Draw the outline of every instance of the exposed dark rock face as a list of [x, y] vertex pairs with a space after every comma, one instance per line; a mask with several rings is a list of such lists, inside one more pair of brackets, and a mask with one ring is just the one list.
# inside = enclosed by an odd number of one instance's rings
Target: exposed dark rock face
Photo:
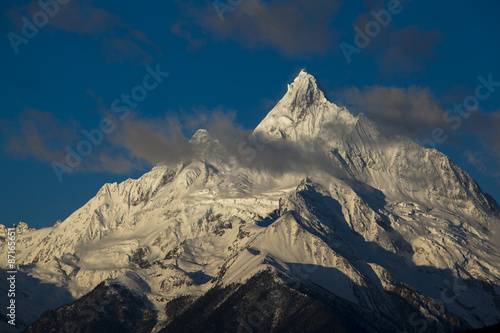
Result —
[[277, 276], [266, 270], [250, 278], [245, 284], [231, 285], [223, 288], [215, 287], [193, 302], [187, 301], [184, 296], [169, 302], [166, 307], [166, 312], [171, 315], [170, 321], [160, 332], [164, 333], [169, 332], [369, 332], [355, 322], [355, 316], [348, 316], [343, 311], [339, 311], [333, 306], [315, 297], [310, 297], [282, 283], [276, 282]]
[[[395, 292], [388, 295], [390, 302], [398, 303], [397, 310], [390, 315], [379, 310], [369, 311], [364, 307], [344, 300], [318, 287], [307, 287], [279, 273], [267, 270], [253, 276], [243, 284], [233, 284], [223, 287], [216, 285], [202, 296], [197, 298], [191, 295], [180, 296], [167, 303], [165, 310], [166, 319], [158, 324], [157, 315], [146, 297], [138, 295], [121, 285], [101, 283], [91, 292], [74, 303], [43, 314], [39, 320], [28, 327], [25, 332], [30, 333], [95, 332], [144, 333], [152, 331], [154, 327], [162, 333], [175, 332], [237, 332], [241, 333], [262, 332], [393, 332], [452, 332], [461, 327], [467, 328], [457, 317], [455, 328], [445, 322], [439, 323], [432, 320], [426, 321], [411, 319], [419, 305]], [[493, 332], [493, 328], [483, 332]]]
[[75, 333], [79, 332], [84, 333], [110, 333], [114, 332], [118, 333], [133, 332], [143, 333], [150, 332], [156, 323], [156, 313], [152, 308], [152, 304], [144, 297], [135, 294], [126, 288], [118, 284], [107, 285], [103, 282], [97, 286], [94, 290], [89, 293], [70, 305], [60, 307], [54, 311], [48, 311], [42, 314], [39, 320], [29, 326], [24, 332], [29, 333], [45, 333], [49, 332], [58, 333]]
[[198, 299], [180, 297], [167, 304], [166, 310], [169, 321], [161, 332], [323, 332], [401, 332], [422, 329], [435, 332], [450, 332], [454, 329], [446, 323], [426, 321], [424, 326], [421, 321], [415, 328], [415, 321], [409, 319], [416, 310], [415, 304], [395, 293], [389, 294], [389, 299], [398, 304], [398, 311], [389, 316], [381, 311], [368, 311], [364, 308], [341, 299], [321, 289], [312, 289], [284, 277], [279, 277], [268, 270], [255, 275], [242, 285], [232, 285], [221, 288], [215, 287]]

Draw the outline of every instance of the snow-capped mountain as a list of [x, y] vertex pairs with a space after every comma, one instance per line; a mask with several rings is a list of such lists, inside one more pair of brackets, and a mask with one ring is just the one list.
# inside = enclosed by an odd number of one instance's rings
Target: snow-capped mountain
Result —
[[[79, 299], [107, 281], [112, 295], [121, 295], [114, 286], [119, 285], [150, 302], [157, 316], [153, 331], [176, 327], [198, 306], [207, 302], [207, 295], [225, 295], [215, 307], [227, 306], [227, 295], [241, 295], [227, 311], [236, 311], [237, 304], [251, 312], [253, 308], [241, 300], [255, 291], [240, 292], [248, 282], [259, 285], [264, 273], [269, 284], [264, 288], [281, 291], [259, 326], [240, 320], [246, 312], [237, 312], [223, 329], [251, 327], [257, 331], [279, 331], [291, 323], [293, 312], [283, 312], [284, 299], [306, 297], [319, 300], [330, 312], [341, 317], [354, 314], [360, 318], [356, 324], [366, 330], [383, 332], [451, 330], [480, 327], [500, 322], [500, 252], [493, 239], [493, 231], [500, 223], [499, 205], [479, 188], [476, 182], [445, 155], [435, 150], [422, 148], [406, 137], [384, 137], [373, 122], [363, 115], [354, 116], [346, 109], [330, 102], [315, 78], [303, 70], [289, 86], [285, 96], [254, 130], [249, 139], [255, 144], [256, 158], [281, 147], [289, 153], [275, 156], [285, 168], [281, 172], [252, 163], [231, 163], [246, 160], [240, 155], [232, 156], [226, 144], [215, 139], [206, 130], [198, 130], [190, 142], [197, 157], [178, 164], [161, 163], [138, 179], [104, 185], [92, 199], [61, 223], [36, 231], [23, 224], [18, 226], [17, 260], [20, 270], [45, 283], [53, 284]], [[52, 322], [71, 309], [65, 307], [42, 323]], [[183, 314], [164, 311], [183, 303]], [[6, 258], [1, 257], [0, 267], [7, 268]], [[71, 306], [77, 308], [83, 304], [83, 298]], [[2, 237], [2, 252], [7, 244]], [[303, 318], [316, 319], [312, 313]], [[33, 326], [31, 332], [42, 331]]]

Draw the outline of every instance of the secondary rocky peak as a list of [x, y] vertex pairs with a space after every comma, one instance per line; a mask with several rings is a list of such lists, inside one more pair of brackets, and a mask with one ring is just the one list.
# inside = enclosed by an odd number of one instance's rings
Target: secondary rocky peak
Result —
[[195, 144], [202, 143], [206, 142], [213, 141], [213, 139], [210, 134], [206, 129], [198, 129], [194, 134], [190, 140], [189, 142]]
[[222, 147], [218, 139], [213, 138], [207, 130], [203, 129], [198, 129], [189, 141], [193, 148], [193, 151], [196, 157], [204, 159], [211, 158], [219, 157], [222, 153]]

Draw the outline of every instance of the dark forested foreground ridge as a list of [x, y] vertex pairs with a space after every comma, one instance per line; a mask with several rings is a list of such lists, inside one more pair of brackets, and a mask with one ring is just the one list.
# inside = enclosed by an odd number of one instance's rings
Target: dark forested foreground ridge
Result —
[[[395, 295], [388, 295], [388, 299], [398, 309], [391, 315], [366, 311], [361, 307], [353, 305], [318, 288], [306, 287], [284, 276], [279, 276], [268, 269], [255, 275], [244, 284], [235, 284], [223, 287], [214, 287], [201, 297], [181, 296], [167, 303], [163, 322], [159, 323], [161, 328], [159, 332], [340, 332], [410, 332], [413, 328], [408, 318], [417, 310], [411, 301]], [[25, 332], [30, 333], [60, 332], [150, 332], [157, 323], [157, 318], [146, 298], [136, 295], [119, 285], [102, 283], [92, 291], [71, 305], [64, 306], [54, 311], [45, 312], [39, 320], [30, 326]], [[460, 318], [454, 318], [456, 328], [443, 323], [428, 323], [427, 332], [452, 331], [460, 326]]]

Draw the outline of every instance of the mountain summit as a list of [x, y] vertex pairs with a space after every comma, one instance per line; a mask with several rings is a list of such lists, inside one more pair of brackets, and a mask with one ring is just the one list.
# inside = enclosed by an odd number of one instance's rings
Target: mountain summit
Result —
[[[84, 330], [111, 323], [132, 331], [140, 327], [149, 332], [189, 330], [194, 331], [304, 331], [313, 324], [316, 331], [342, 330], [350, 332], [452, 331], [489, 325], [500, 321], [500, 254], [492, 233], [500, 223], [498, 204], [481, 190], [477, 183], [445, 155], [435, 150], [422, 148], [406, 137], [383, 137], [374, 123], [362, 115], [354, 116], [347, 110], [328, 101], [316, 79], [303, 70], [289, 86], [286, 94], [251, 134], [267, 138], [267, 144], [284, 143], [318, 152], [327, 157], [321, 166], [312, 158], [307, 169], [295, 168], [277, 174], [245, 166], [234, 166], [227, 160], [205, 158], [217, 153], [221, 144], [202, 129], [194, 135], [189, 144], [204, 154], [179, 163], [161, 163], [138, 179], [104, 185], [92, 199], [61, 223], [49, 228], [33, 230], [24, 226], [17, 243], [18, 270], [41, 280], [41, 292], [48, 284], [72, 295], [77, 300], [72, 304], [44, 314], [27, 332], [64, 331], [76, 326]], [[277, 151], [275, 157], [292, 166], [299, 157]], [[63, 305], [63, 301], [32, 310], [37, 313]], [[1, 238], [1, 249], [6, 252], [6, 238]], [[1, 257], [1, 267], [7, 268], [6, 257]], [[19, 300], [29, 302], [30, 295]], [[127, 313], [133, 319], [125, 323]], [[81, 310], [91, 315], [80, 316]]]
[[254, 132], [266, 137], [273, 138], [282, 138], [294, 141], [333, 134], [332, 131], [324, 131], [326, 125], [331, 124], [338, 124], [344, 126], [351, 127], [356, 123], [356, 118], [343, 108], [339, 108], [334, 103], [329, 102], [324, 91], [315, 77], [307, 73], [304, 68], [298, 75], [292, 83], [288, 85], [288, 91], [284, 96], [256, 128]]
[[327, 100], [326, 94], [316, 78], [302, 69], [301, 71], [292, 83], [288, 85], [288, 90], [283, 100], [283, 104], [290, 103], [289, 106], [293, 109], [290, 111], [300, 111], [314, 104], [323, 102]]

